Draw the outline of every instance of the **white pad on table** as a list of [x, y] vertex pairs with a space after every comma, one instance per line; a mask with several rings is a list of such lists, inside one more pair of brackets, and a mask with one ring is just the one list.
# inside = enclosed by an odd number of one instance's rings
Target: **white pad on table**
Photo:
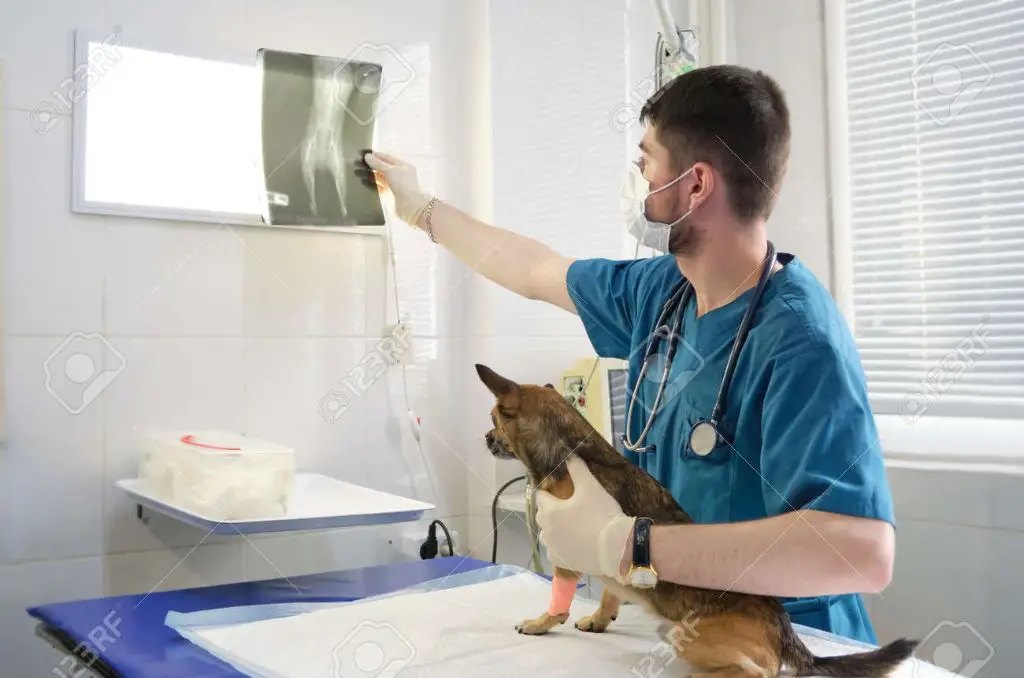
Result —
[[[551, 583], [527, 571], [492, 581], [423, 592], [418, 591], [280, 618], [212, 628], [199, 628], [189, 634], [192, 641], [251, 675], [272, 678], [461, 678], [489, 674], [502, 677], [579, 676], [585, 671], [596, 677], [631, 678], [685, 676], [689, 668], [655, 634], [659, 621], [634, 605], [622, 605], [619, 616], [603, 634], [586, 633], [573, 628], [573, 621], [596, 610], [596, 601], [574, 600], [570, 620], [542, 636], [519, 635], [514, 628], [518, 622], [540, 616], [548, 607]], [[818, 655], [850, 654], [861, 649], [801, 633], [808, 647]], [[954, 674], [909, 660], [893, 678], [948, 678]]]

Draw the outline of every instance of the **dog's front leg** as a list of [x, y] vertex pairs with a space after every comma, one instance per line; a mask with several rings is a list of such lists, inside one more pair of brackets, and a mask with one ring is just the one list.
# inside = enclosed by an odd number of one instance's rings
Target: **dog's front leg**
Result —
[[526, 620], [516, 626], [517, 631], [522, 634], [533, 635], [541, 635], [546, 633], [551, 629], [565, 622], [568, 618], [572, 600], [575, 594], [577, 584], [581, 575], [575, 572], [556, 567], [552, 581], [552, 592], [548, 611], [536, 619]]
[[611, 621], [614, 621], [617, 617], [620, 605], [620, 598], [611, 591], [609, 587], [605, 586], [603, 590], [598, 609], [591, 615], [582, 618], [576, 622], [575, 627], [581, 631], [592, 632], [602, 632], [606, 630]]

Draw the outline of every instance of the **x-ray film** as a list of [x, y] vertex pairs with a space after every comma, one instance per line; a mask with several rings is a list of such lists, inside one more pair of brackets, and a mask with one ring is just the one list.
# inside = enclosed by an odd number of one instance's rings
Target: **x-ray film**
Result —
[[262, 218], [269, 225], [296, 226], [379, 226], [385, 223], [381, 200], [371, 173], [363, 160], [364, 154], [372, 149], [376, 106], [382, 80], [382, 66], [374, 63], [262, 49], [258, 51], [262, 85], [261, 137], [265, 198]]

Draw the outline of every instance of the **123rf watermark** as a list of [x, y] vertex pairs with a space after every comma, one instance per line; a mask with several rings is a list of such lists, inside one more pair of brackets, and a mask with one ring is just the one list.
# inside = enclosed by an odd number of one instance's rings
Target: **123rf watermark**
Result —
[[914, 104], [940, 126], [946, 126], [955, 120], [987, 87], [994, 78], [993, 70], [967, 45], [942, 43], [911, 74]]
[[121, 59], [121, 26], [115, 26], [112, 32], [98, 43], [91, 43], [84, 63], [78, 64], [70, 77], [61, 82], [51, 93], [52, 97], [36, 106], [30, 114], [31, 125], [38, 134], [45, 135], [58, 123], [62, 116], [70, 115], [75, 104], [111, 70]]
[[[406, 90], [411, 86], [417, 75], [411, 62], [390, 44], [364, 42], [358, 45], [335, 67], [332, 76], [337, 102], [355, 122], [362, 126], [370, 124]], [[364, 95], [360, 98], [356, 93]]]
[[70, 413], [75, 416], [85, 410], [124, 370], [127, 364], [126, 359], [108, 339], [97, 333], [72, 332], [42, 361], [46, 390]]
[[380, 340], [374, 348], [360, 360], [359, 364], [352, 368], [340, 382], [344, 388], [330, 390], [319, 400], [318, 409], [321, 417], [330, 424], [336, 423], [355, 401], [370, 389], [385, 373], [389, 367], [399, 364], [411, 348], [410, 336], [411, 330], [407, 323], [399, 323], [393, 330], [391, 335]]
[[699, 618], [691, 610], [682, 621], [671, 623], [663, 623], [658, 630], [658, 635], [663, 639], [630, 670], [630, 675], [639, 678], [656, 678], [662, 675], [669, 666], [678, 660], [680, 655], [684, 652], [685, 646], [695, 641], [699, 636], [697, 629]]
[[[939, 624], [922, 640], [914, 654], [916, 658], [950, 672], [963, 678], [974, 678], [995, 655], [994, 647], [969, 623], [944, 621]], [[931, 669], [919, 663], [914, 663], [914, 678], [925, 678], [934, 674]]]
[[[623, 134], [639, 122], [639, 115], [644, 105], [657, 91], [657, 72], [655, 71], [640, 80], [630, 93], [628, 99], [620, 102], [609, 112], [609, 124], [612, 129]], [[700, 47], [700, 41], [697, 37], [700, 28], [695, 27], [691, 30], [685, 31], [682, 36], [685, 41], [686, 52], [676, 56], [675, 61], [664, 63], [665, 76], [675, 77], [695, 68], [697, 64], [686, 54], [696, 55]]]
[[85, 678], [93, 674], [89, 671], [95, 664], [100, 655], [121, 638], [121, 633], [118, 628], [123, 621], [113, 609], [104, 618], [102, 622], [91, 629], [85, 639], [76, 644], [72, 650], [72, 654], [66, 655], [52, 670], [53, 675], [63, 678]]
[[968, 336], [961, 339], [953, 349], [947, 353], [939, 363], [931, 368], [914, 391], [906, 395], [900, 406], [901, 415], [907, 423], [913, 424], [958, 381], [967, 369], [974, 365], [977, 359], [987, 351], [990, 331], [988, 324], [990, 317], [984, 314], [981, 323], [974, 327]]
[[390, 623], [384, 622], [363, 621], [351, 630], [332, 651], [335, 678], [394, 678], [413, 661], [416, 655], [416, 647]]

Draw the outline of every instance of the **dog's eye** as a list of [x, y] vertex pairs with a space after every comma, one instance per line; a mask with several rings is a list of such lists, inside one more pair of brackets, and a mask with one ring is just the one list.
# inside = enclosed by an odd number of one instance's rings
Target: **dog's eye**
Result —
[[492, 425], [496, 427], [497, 426], [497, 422], [493, 412], [492, 412], [490, 416], [492, 423]]
[[499, 410], [499, 412], [504, 419], [508, 419], [510, 420], [515, 419], [515, 414], [504, 411]]

